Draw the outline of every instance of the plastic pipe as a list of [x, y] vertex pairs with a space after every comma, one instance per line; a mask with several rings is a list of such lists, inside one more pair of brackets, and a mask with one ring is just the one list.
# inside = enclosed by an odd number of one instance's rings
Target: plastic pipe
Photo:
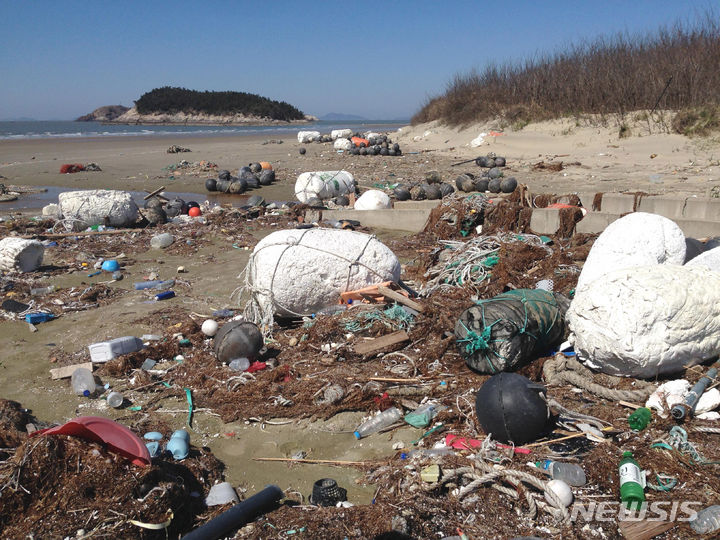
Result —
[[671, 414], [675, 420], [682, 420], [689, 413], [694, 413], [695, 408], [700, 398], [707, 388], [718, 374], [718, 368], [713, 367], [693, 386], [683, 403], [674, 406], [671, 410]]
[[225, 537], [232, 531], [242, 527], [257, 517], [264, 514], [274, 508], [279, 500], [285, 495], [277, 485], [270, 485], [258, 493], [234, 506], [204, 525], [184, 536], [182, 540], [215, 540]]

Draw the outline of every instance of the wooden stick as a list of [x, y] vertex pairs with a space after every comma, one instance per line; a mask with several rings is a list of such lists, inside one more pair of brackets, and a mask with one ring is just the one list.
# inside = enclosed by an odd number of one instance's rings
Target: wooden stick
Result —
[[409, 383], [414, 384], [423, 382], [422, 380], [417, 378], [407, 379], [396, 378], [376, 377], [369, 377], [368, 380], [373, 381], [381, 382], [404, 383]]
[[523, 445], [525, 448], [545, 445], [579, 437], [584, 437], [586, 432], [580, 432], [572, 435], [567, 436], [551, 440], [539, 442], [528, 444]]
[[40, 233], [32, 235], [23, 235], [22, 238], [31, 238], [38, 237], [51, 238], [80, 237], [102, 235], [107, 235], [122, 234], [130, 232], [138, 232], [140, 229], [115, 229], [117, 230], [94, 231], [73, 232], [65, 233]]
[[162, 191], [165, 190], [166, 186], [161, 186], [161, 187], [153, 191], [148, 193], [143, 199], [143, 200], [147, 200], [156, 195]]
[[618, 404], [634, 409], [638, 409], [643, 407], [642, 405], [638, 405], [633, 403], [621, 400], [617, 402], [620, 403]]
[[310, 464], [320, 464], [343, 465], [364, 465], [370, 463], [365, 461], [352, 461], [330, 460], [303, 459], [287, 458], [254, 458], [254, 461], [275, 462], [292, 462]]
[[424, 310], [424, 306], [395, 291], [381, 285], [378, 285], [378, 292], [387, 298], [391, 299], [398, 303], [402, 304], [414, 310], [422, 313]]

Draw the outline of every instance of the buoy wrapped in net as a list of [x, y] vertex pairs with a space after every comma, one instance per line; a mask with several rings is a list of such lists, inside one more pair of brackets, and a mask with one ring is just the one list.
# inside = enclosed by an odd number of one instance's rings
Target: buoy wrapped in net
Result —
[[245, 308], [245, 318], [259, 325], [266, 331], [272, 326], [274, 315], [290, 317], [308, 316], [325, 307], [339, 303], [341, 292], [359, 289], [376, 283], [399, 280], [401, 270], [399, 261], [392, 251], [373, 236], [357, 232], [339, 229], [291, 229], [274, 232], [257, 244], [243, 273], [244, 285], [235, 292], [249, 291], [251, 297]]
[[0, 270], [7, 272], [15, 271], [24, 272], [31, 272], [37, 269], [42, 263], [44, 252], [44, 246], [38, 241], [34, 240], [30, 240], [14, 237], [7, 237], [0, 240]]
[[564, 316], [570, 301], [560, 294], [538, 289], [518, 289], [503, 293], [492, 298], [479, 301], [460, 315], [455, 327], [456, 343], [468, 366], [477, 372], [490, 374], [517, 369], [535, 358], [549, 347], [560, 342], [565, 334]]

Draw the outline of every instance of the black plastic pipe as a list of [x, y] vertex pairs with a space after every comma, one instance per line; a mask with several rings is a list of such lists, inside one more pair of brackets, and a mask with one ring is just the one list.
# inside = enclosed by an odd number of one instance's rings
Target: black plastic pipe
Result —
[[259, 516], [273, 509], [284, 495], [283, 491], [278, 486], [270, 485], [261, 491], [234, 506], [204, 525], [184, 536], [182, 540], [215, 540], [225, 537], [232, 531], [242, 527]]

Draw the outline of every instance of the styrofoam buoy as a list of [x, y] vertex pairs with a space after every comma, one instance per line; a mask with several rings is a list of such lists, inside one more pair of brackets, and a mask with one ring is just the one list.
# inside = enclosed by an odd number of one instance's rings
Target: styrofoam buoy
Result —
[[563, 505], [567, 508], [572, 503], [573, 499], [572, 491], [568, 484], [561, 480], [550, 480], [547, 484], [545, 491], [545, 498], [547, 502], [553, 506], [557, 504], [548, 496], [548, 492], [552, 492]]

